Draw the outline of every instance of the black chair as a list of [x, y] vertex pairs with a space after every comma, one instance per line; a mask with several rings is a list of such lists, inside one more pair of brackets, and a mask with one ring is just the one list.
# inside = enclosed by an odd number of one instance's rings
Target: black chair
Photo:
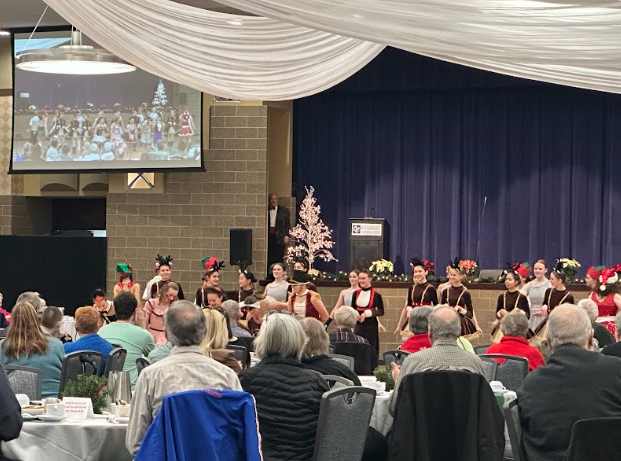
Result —
[[358, 386], [354, 386], [330, 390], [322, 395], [315, 444], [313, 461], [338, 460], [359, 461], [362, 457], [375, 401], [375, 390]]
[[0, 338], [2, 338], [6, 337], [7, 329], [8, 328], [0, 328]]
[[527, 459], [523, 443], [522, 432], [519, 413], [518, 400], [516, 399], [505, 403], [503, 407], [503, 411], [505, 418], [508, 433], [511, 447], [512, 457], [513, 461], [527, 461]]
[[[341, 376], [333, 375], [322, 375], [322, 378], [328, 382], [330, 389], [333, 389], [335, 386], [340, 387], [344, 387], [342, 386], [349, 387], [354, 386], [354, 382], [350, 380]], [[337, 386], [338, 383], [341, 386]]]
[[136, 365], [138, 374], [140, 374], [141, 373], [143, 369], [152, 364], [152, 362], [146, 357], [140, 357], [136, 359]]
[[108, 378], [110, 371], [123, 371], [124, 364], [126, 359], [127, 351], [122, 348], [114, 348], [109, 354], [106, 363], [105, 368], [103, 372], [104, 377]]
[[101, 368], [101, 364], [103, 357], [102, 353], [95, 351], [76, 351], [66, 355], [63, 360], [60, 380], [59, 395], [61, 397], [65, 387], [68, 382], [77, 379], [78, 375], [85, 374], [98, 375]]
[[354, 363], [355, 362], [354, 358], [346, 355], [334, 354], [336, 353], [330, 352], [332, 353], [328, 353], [328, 356], [334, 360], [335, 360], [343, 364], [349, 368], [350, 370], [354, 371], [355, 368]]
[[498, 363], [496, 360], [486, 357], [480, 357], [482, 366], [484, 371], [484, 375], [487, 381], [490, 382], [496, 380], [497, 375]]
[[254, 351], [254, 342], [255, 338], [253, 337], [237, 337], [237, 339], [236, 344], [231, 344], [245, 347], [248, 351]]
[[481, 358], [485, 357], [493, 359], [505, 359], [504, 363], [498, 365], [496, 376], [496, 380], [500, 381], [508, 390], [515, 391], [520, 387], [525, 378], [528, 373], [528, 359], [522, 357], [500, 354], [483, 354], [479, 356]]
[[42, 371], [36, 368], [11, 365], [5, 365], [5, 369], [7, 374], [9, 385], [15, 394], [26, 394], [30, 400], [40, 400], [42, 392]]
[[600, 418], [585, 419], [577, 421], [572, 427], [570, 443], [567, 451], [565, 455], [564, 461], [608, 461], [616, 456], [614, 453], [621, 454], [621, 437], [618, 436], [621, 432], [621, 417], [604, 417]]
[[481, 345], [473, 346], [473, 347], [475, 354], [481, 356], [479, 355], [485, 354], [487, 350], [491, 345], [492, 344], [483, 344], [485, 345]]
[[373, 374], [373, 370], [377, 367], [378, 362], [377, 357], [377, 352], [375, 348], [369, 344], [357, 342], [335, 342], [334, 347], [335, 353], [341, 355], [346, 355], [354, 358], [354, 372], [360, 376], [369, 376]]
[[227, 344], [226, 348], [233, 351], [238, 362], [240, 362], [242, 368], [245, 369], [249, 367], [251, 359], [250, 354], [246, 348], [242, 346]]
[[389, 461], [423, 460], [438, 461], [470, 459], [502, 460], [505, 445], [504, 428], [504, 417], [493, 392], [483, 376], [479, 374], [460, 371], [428, 371], [408, 374], [401, 379], [396, 401], [392, 434], [388, 454]]
[[387, 369], [391, 370], [391, 363], [395, 362], [397, 365], [401, 365], [405, 359], [410, 353], [406, 351], [397, 350], [385, 351], [383, 355], [385, 365]]

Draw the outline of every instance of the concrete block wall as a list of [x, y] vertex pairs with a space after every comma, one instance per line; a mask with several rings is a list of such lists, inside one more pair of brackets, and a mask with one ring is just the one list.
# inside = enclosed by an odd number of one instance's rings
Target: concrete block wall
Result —
[[107, 195], [108, 273], [108, 290], [111, 291], [116, 279], [115, 267], [118, 262], [130, 261], [136, 270], [134, 279], [143, 286], [153, 276], [156, 253], [173, 256], [173, 279], [181, 283], [188, 299], [193, 299], [194, 293], [201, 285], [202, 269], [199, 261], [206, 256], [214, 256], [227, 263], [221, 277], [224, 290], [237, 289], [237, 268], [229, 266], [229, 229], [234, 228], [251, 228], [253, 233], [253, 263], [250, 269], [260, 278], [265, 276], [267, 249], [267, 106], [212, 106], [211, 110], [210, 131], [210, 149], [204, 154], [205, 172], [166, 173], [164, 193], [158, 194], [131, 192]]

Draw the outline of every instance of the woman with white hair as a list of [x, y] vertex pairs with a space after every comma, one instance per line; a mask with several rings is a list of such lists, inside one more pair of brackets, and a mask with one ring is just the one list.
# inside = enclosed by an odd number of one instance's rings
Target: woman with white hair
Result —
[[261, 436], [263, 453], [266, 460], [299, 461], [312, 461], [321, 397], [329, 389], [325, 380], [316, 372], [304, 369], [300, 360], [306, 340], [304, 330], [295, 316], [284, 313], [270, 313], [264, 320], [255, 344], [256, 355], [261, 361], [258, 365], [241, 372], [239, 378], [244, 390], [252, 394], [255, 398]]
[[598, 317], [598, 305], [591, 299], [583, 299], [578, 302], [577, 306], [585, 310], [591, 322], [594, 333], [594, 339], [597, 340], [597, 350], [602, 348], [615, 342], [613, 337], [605, 326], [599, 323], [595, 323]]
[[350, 380], [356, 385], [361, 385], [359, 378], [350, 368], [328, 356], [330, 344], [329, 336], [321, 322], [313, 318], [308, 317], [299, 321], [303, 329], [307, 340], [302, 355], [301, 361], [305, 368], [314, 370], [324, 375], [334, 375], [343, 377]]

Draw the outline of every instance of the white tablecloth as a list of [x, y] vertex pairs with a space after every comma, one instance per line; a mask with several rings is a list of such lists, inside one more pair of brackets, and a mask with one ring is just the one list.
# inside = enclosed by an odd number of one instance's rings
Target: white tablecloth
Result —
[[2, 454], [11, 459], [29, 461], [97, 461], [131, 461], [131, 455], [125, 447], [125, 438], [128, 425], [111, 423], [104, 419], [91, 419], [84, 421], [74, 421], [66, 420], [59, 422], [25, 421], [19, 437], [11, 442], [1, 442]]
[[68, 316], [64, 316], [61, 322], [60, 331], [61, 335], [64, 334], [68, 334], [75, 342], [77, 334], [75, 326], [75, 321], [74, 317]]
[[384, 435], [387, 435], [393, 423], [393, 418], [390, 414], [389, 409], [389, 404], [392, 393], [392, 392], [384, 392], [377, 395], [371, 418], [370, 426], [374, 428]]

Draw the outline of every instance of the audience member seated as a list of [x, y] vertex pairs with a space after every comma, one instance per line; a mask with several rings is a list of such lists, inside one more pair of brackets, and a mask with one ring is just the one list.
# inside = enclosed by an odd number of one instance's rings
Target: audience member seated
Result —
[[[501, 321], [500, 327], [503, 334], [500, 343], [494, 344], [487, 349], [486, 353], [491, 354], [502, 354], [528, 358], [529, 366], [529, 372], [545, 364], [544, 358], [539, 350], [531, 346], [526, 338], [529, 330], [528, 318], [520, 311], [515, 311], [505, 315]], [[495, 359], [501, 364], [505, 362], [505, 359]]]
[[240, 305], [234, 300], [227, 300], [222, 303], [222, 307], [225, 311], [229, 322], [232, 333], [235, 337], [239, 338], [248, 337], [252, 337], [249, 331], [245, 330], [237, 324], [241, 317]]
[[433, 309], [428, 318], [428, 324], [429, 337], [433, 347], [408, 355], [401, 366], [392, 362], [392, 374], [395, 381], [394, 391], [390, 403], [390, 411], [393, 415], [397, 399], [402, 378], [408, 374], [426, 371], [439, 370], [467, 371], [484, 375], [480, 358], [462, 349], [456, 344], [461, 332], [461, 325], [459, 316], [452, 308], [446, 307]]
[[[0, 441], [9, 441], [18, 437], [22, 427], [23, 422], [20, 405], [16, 398], [14, 393], [10, 386], [4, 367], [0, 364]], [[0, 459], [3, 459], [1, 452]]]
[[226, 347], [229, 341], [228, 331], [225, 316], [215, 309], [203, 309], [203, 314], [206, 320], [207, 332], [203, 340], [202, 346], [205, 355], [227, 366], [237, 373], [241, 372], [241, 365], [237, 360], [234, 353]]
[[153, 349], [148, 355], [148, 359], [153, 363], [154, 363], [167, 357], [172, 349], [172, 345], [169, 340], [166, 343]]
[[621, 311], [616, 314], [615, 319], [615, 337], [616, 343], [605, 347], [601, 352], [605, 355], [621, 357]]
[[555, 308], [549, 315], [547, 337], [553, 353], [547, 363], [528, 375], [517, 392], [524, 444], [529, 461], [558, 461], [562, 460], [569, 445], [572, 427], [578, 420], [603, 417], [621, 417], [621, 360], [590, 351], [593, 338], [593, 331], [590, 320], [585, 311], [573, 305], [564, 304]]
[[577, 304], [577, 306], [585, 310], [591, 322], [594, 333], [594, 338], [597, 340], [596, 351], [600, 350], [607, 346], [615, 343], [615, 339], [604, 325], [595, 322], [599, 314], [599, 311], [596, 303], [591, 299], [582, 299]]
[[138, 302], [132, 293], [123, 291], [119, 293], [114, 299], [114, 303], [117, 319], [117, 321], [103, 326], [98, 333], [101, 337], [109, 342], [113, 345], [118, 345], [127, 351], [126, 359], [122, 370], [130, 372], [130, 378], [132, 385], [132, 389], [135, 386], [138, 376], [136, 361], [139, 357], [146, 356], [155, 348], [155, 344], [152, 335], [144, 329], [138, 326], [132, 324]]
[[314, 371], [304, 369], [300, 359], [306, 339], [302, 326], [294, 316], [283, 313], [272, 313], [265, 318], [256, 341], [256, 355], [261, 361], [256, 366], [240, 372], [239, 378], [244, 389], [255, 397], [264, 457], [270, 461], [312, 461], [321, 397], [329, 388], [324, 379]]
[[[141, 373], [133, 393], [132, 408], [126, 439], [126, 445], [131, 454], [135, 456], [148, 429], [160, 410], [164, 397], [172, 393], [192, 390], [213, 389], [228, 389], [242, 391], [241, 386], [235, 373], [227, 367], [204, 355], [201, 346], [206, 333], [206, 325], [205, 318], [198, 307], [189, 301], [177, 301], [168, 308], [164, 316], [164, 323], [168, 340], [173, 345], [169, 356], [145, 368]], [[128, 294], [135, 300], [134, 295]]]
[[62, 312], [58, 307], [50, 306], [45, 308], [41, 314], [40, 319], [41, 326], [44, 333], [54, 338], [59, 339], [63, 342], [69, 342], [73, 340], [68, 334], [61, 335], [60, 330], [63, 316]]
[[22, 302], [26, 302], [34, 307], [38, 314], [41, 314], [46, 306], [45, 301], [40, 297], [39, 293], [31, 291], [27, 291], [29, 292], [24, 292], [20, 294], [16, 301], [16, 304]]
[[47, 335], [42, 330], [37, 313], [34, 307], [26, 302], [18, 302], [12, 310], [12, 322], [5, 339], [0, 343], [0, 362], [5, 365], [15, 365], [36, 368], [42, 370], [42, 397], [58, 397], [60, 380], [64, 352], [62, 343], [57, 339]]
[[[6, 321], [7, 326], [10, 325], [11, 318], [11, 314], [5, 309], [2, 306], [3, 300], [3, 296], [1, 292], [0, 294], [0, 314], [3, 314], [4, 318]], [[0, 326], [0, 328], [6, 328], [6, 326]]]
[[8, 323], [4, 314], [5, 313], [0, 312], [0, 328], [6, 328], [8, 327]]
[[368, 343], [367, 339], [353, 333], [353, 330], [357, 323], [359, 315], [356, 310], [349, 306], [341, 306], [334, 315], [334, 319], [337, 329], [329, 335], [331, 345], [332, 344], [338, 342], [357, 342]]
[[332, 359], [328, 355], [330, 343], [328, 334], [323, 324], [315, 318], [307, 317], [300, 321], [307, 340], [302, 355], [301, 361], [305, 368], [313, 370], [325, 375], [334, 375], [343, 377], [352, 381], [356, 385], [361, 385], [359, 378], [351, 369], [342, 363]]
[[100, 352], [103, 356], [100, 372], [104, 370], [108, 356], [114, 347], [110, 342], [102, 338], [98, 333], [100, 322], [100, 316], [96, 309], [92, 306], [85, 306], [77, 309], [75, 313], [75, 328], [80, 337], [77, 341], [64, 344], [64, 350], [67, 355], [72, 352], [89, 350]]
[[422, 349], [430, 348], [431, 344], [429, 340], [428, 327], [428, 318], [433, 309], [430, 307], [424, 306], [420, 306], [415, 308], [411, 309], [409, 316], [409, 330], [413, 335], [406, 339], [400, 347], [401, 350], [413, 353], [420, 351]]

